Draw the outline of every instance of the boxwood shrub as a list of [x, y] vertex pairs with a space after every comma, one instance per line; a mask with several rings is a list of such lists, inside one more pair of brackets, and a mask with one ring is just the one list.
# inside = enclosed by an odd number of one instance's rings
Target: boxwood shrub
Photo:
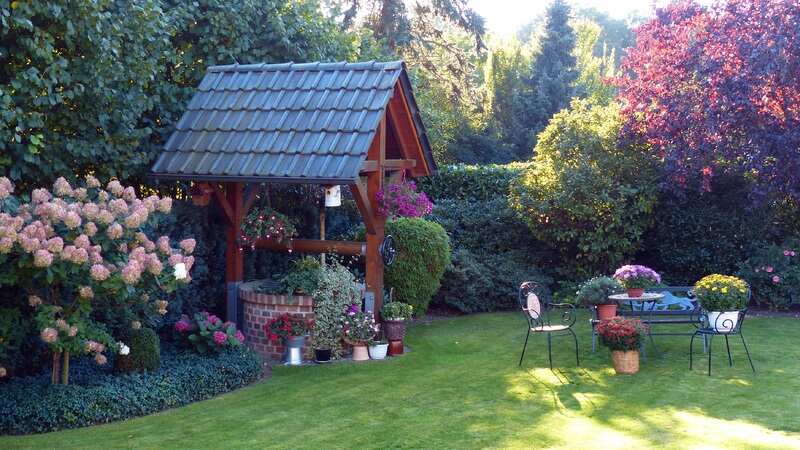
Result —
[[162, 364], [158, 371], [117, 375], [112, 372], [112, 364], [100, 367], [86, 358], [74, 360], [70, 385], [51, 385], [48, 375], [14, 379], [0, 384], [0, 434], [23, 434], [86, 426], [136, 417], [210, 398], [246, 385], [258, 379], [262, 372], [261, 361], [255, 353], [244, 348], [223, 353], [214, 357], [202, 356], [190, 351], [177, 350], [166, 347], [162, 350]]
[[154, 371], [158, 369], [160, 365], [160, 340], [155, 331], [149, 328], [142, 328], [138, 330], [132, 330], [129, 335], [125, 340], [128, 344], [131, 352], [127, 355], [117, 355], [115, 363], [115, 369], [119, 372], [140, 372], [145, 370]]

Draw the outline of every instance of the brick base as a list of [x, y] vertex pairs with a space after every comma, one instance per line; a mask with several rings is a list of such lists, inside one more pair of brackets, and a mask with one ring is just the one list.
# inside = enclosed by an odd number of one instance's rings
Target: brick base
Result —
[[[241, 283], [238, 295], [243, 304], [244, 315], [243, 330], [246, 337], [246, 342], [248, 346], [259, 353], [266, 359], [270, 359], [274, 362], [280, 362], [285, 348], [280, 342], [274, 343], [268, 339], [264, 330], [264, 325], [271, 319], [287, 313], [294, 317], [298, 317], [307, 320], [314, 318], [313, 305], [313, 298], [305, 295], [295, 295], [291, 296], [261, 293], [253, 290], [253, 283]], [[309, 339], [307, 339], [303, 351], [304, 359], [313, 359], [313, 350], [310, 345]]]

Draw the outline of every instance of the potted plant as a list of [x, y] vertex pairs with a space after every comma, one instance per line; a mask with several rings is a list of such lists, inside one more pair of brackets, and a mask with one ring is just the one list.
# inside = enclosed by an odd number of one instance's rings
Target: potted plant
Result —
[[369, 347], [369, 354], [371, 358], [377, 360], [382, 360], [386, 358], [389, 344], [387, 340], [383, 337], [380, 331], [378, 337], [374, 340]]
[[254, 249], [256, 241], [260, 238], [272, 239], [278, 242], [282, 242], [288, 240], [297, 235], [297, 231], [293, 222], [285, 215], [267, 206], [262, 206], [258, 207], [253, 207], [241, 223], [240, 230], [240, 239], [242, 246]]
[[384, 329], [386, 336], [389, 341], [389, 348], [388, 352], [391, 356], [403, 354], [404, 351], [403, 340], [405, 333], [406, 321], [412, 317], [413, 309], [411, 305], [401, 302], [393, 301], [384, 305], [381, 311], [381, 315], [384, 325]]
[[378, 331], [378, 327], [372, 314], [358, 310], [357, 305], [352, 305], [348, 310], [342, 320], [342, 338], [353, 347], [353, 361], [362, 361], [370, 359], [367, 347], [372, 341]]
[[661, 283], [661, 278], [659, 274], [653, 270], [643, 265], [624, 265], [615, 271], [613, 277], [617, 280], [627, 289], [627, 293], [629, 297], [637, 298], [642, 296], [645, 289]]
[[739, 316], [739, 311], [747, 306], [749, 286], [745, 281], [736, 277], [717, 274], [713, 274], [703, 278], [696, 283], [693, 291], [700, 305], [706, 312], [709, 326], [720, 332], [729, 332], [736, 327]]
[[308, 331], [308, 321], [297, 317], [293, 317], [288, 314], [283, 314], [268, 321], [264, 326], [265, 333], [271, 341], [276, 341], [281, 340], [285, 348], [283, 358], [283, 362], [289, 365], [298, 365], [302, 364], [302, 349], [305, 343], [305, 338]]
[[623, 292], [623, 288], [619, 282], [614, 278], [602, 276], [604, 277], [595, 277], [588, 280], [581, 285], [577, 293], [577, 300], [581, 303], [587, 305], [594, 305], [597, 309], [598, 320], [606, 320], [616, 316], [617, 307], [617, 303], [609, 299], [610, 295], [618, 294]]
[[290, 272], [280, 280], [282, 288], [288, 295], [297, 294], [311, 294], [316, 290], [318, 285], [321, 271], [321, 265], [318, 259], [308, 256], [293, 262], [293, 266]]
[[614, 317], [610, 319], [601, 321], [597, 326], [597, 331], [601, 338], [602, 344], [608, 347], [611, 351], [615, 371], [619, 374], [633, 374], [638, 372], [639, 368], [639, 350], [641, 342], [646, 331], [645, 325], [639, 319], [620, 317]]

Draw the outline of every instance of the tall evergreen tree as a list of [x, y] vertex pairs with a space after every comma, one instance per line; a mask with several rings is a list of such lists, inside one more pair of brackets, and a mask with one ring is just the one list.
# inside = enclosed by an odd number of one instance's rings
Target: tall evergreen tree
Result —
[[536, 135], [543, 130], [553, 115], [569, 105], [570, 100], [574, 93], [574, 83], [578, 76], [574, 51], [577, 37], [569, 23], [570, 7], [564, 0], [554, 0], [547, 10], [545, 27], [540, 40], [540, 50], [534, 60], [530, 76], [527, 80], [524, 105], [526, 110], [518, 112], [524, 121], [528, 134], [528, 140], [522, 148], [517, 147], [518, 157], [526, 158], [530, 156], [536, 140]]

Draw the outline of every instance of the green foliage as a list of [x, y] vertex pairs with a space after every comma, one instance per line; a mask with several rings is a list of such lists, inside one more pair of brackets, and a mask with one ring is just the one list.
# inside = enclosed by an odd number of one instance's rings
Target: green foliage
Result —
[[779, 245], [768, 245], [756, 250], [742, 263], [737, 275], [747, 281], [751, 288], [754, 300], [761, 306], [765, 306], [772, 310], [787, 310], [792, 304], [800, 303], [800, 239], [790, 239]]
[[490, 94], [492, 113], [492, 120], [496, 125], [503, 142], [511, 145], [512, 149], [509, 154], [513, 159], [526, 160], [532, 156], [532, 144], [530, 131], [525, 128], [526, 112], [525, 97], [519, 94], [525, 90], [525, 81], [528, 76], [531, 65], [531, 55], [516, 39], [509, 42], [500, 42], [493, 44], [486, 64], [487, 68], [487, 87]]
[[413, 306], [399, 301], [393, 301], [383, 305], [381, 311], [381, 315], [384, 320], [409, 320], [413, 315]]
[[600, 273], [607, 273], [633, 254], [640, 247], [641, 237], [649, 224], [655, 201], [655, 176], [652, 164], [640, 148], [620, 145], [617, 138], [621, 122], [618, 105], [599, 106], [584, 100], [575, 100], [570, 110], [559, 112], [540, 136], [534, 161], [512, 185], [510, 199], [512, 206], [528, 224], [533, 235], [552, 246], [561, 256], [564, 263], [558, 271], [565, 278], [574, 280]]
[[262, 373], [261, 361], [255, 353], [244, 347], [224, 352], [213, 357], [200, 356], [193, 352], [165, 349], [160, 369], [150, 372], [116, 375], [86, 359], [75, 361], [70, 385], [51, 386], [47, 375], [15, 379], [7, 383], [0, 383], [0, 396], [4, 413], [0, 417], [0, 434], [25, 434], [81, 427], [140, 416], [210, 398], [246, 385], [258, 379]]
[[141, 328], [137, 330], [132, 330], [123, 342], [129, 347], [129, 354], [125, 355], [121, 354], [117, 355], [115, 359], [115, 371], [123, 373], [138, 372], [147, 371], [152, 372], [159, 369], [161, 362], [161, 353], [160, 340], [155, 331], [149, 328]]
[[[189, 323], [188, 318], [184, 318], [177, 322], [175, 328], [181, 337], [185, 339], [194, 350], [201, 354], [211, 354], [223, 352], [233, 348], [241, 347], [245, 339], [243, 333], [236, 329], [236, 325], [232, 322], [223, 322], [219, 317], [204, 311], [194, 315], [193, 320]], [[189, 328], [183, 329], [178, 329], [178, 324], [187, 323]]]
[[398, 253], [396, 260], [385, 272], [387, 286], [395, 289], [396, 299], [413, 306], [415, 314], [425, 314], [432, 298], [439, 288], [442, 276], [451, 261], [451, 250], [447, 234], [442, 226], [437, 223], [417, 218], [400, 218], [387, 223], [386, 233], [396, 237]]
[[507, 197], [512, 181], [519, 176], [530, 163], [512, 163], [503, 165], [492, 164], [488, 165], [470, 165], [458, 164], [441, 166], [438, 173], [432, 176], [418, 179], [417, 184], [418, 188], [426, 193], [434, 202], [443, 201], [458, 201], [477, 202]]
[[613, 101], [617, 91], [613, 85], [604, 81], [616, 75], [615, 52], [613, 48], [608, 50], [604, 43], [602, 47], [602, 52], [598, 57], [595, 53], [603, 28], [595, 22], [584, 20], [577, 22], [574, 26], [577, 36], [575, 52], [579, 74], [576, 80], [576, 93], [579, 97], [588, 98], [600, 104], [607, 104]]
[[307, 256], [294, 261], [293, 266], [289, 273], [281, 279], [281, 286], [286, 294], [290, 295], [294, 293], [306, 293], [310, 295], [317, 290], [322, 269], [319, 259], [309, 256]]
[[583, 304], [592, 305], [606, 304], [609, 303], [608, 296], [623, 292], [623, 288], [617, 280], [613, 278], [604, 276], [602, 277], [595, 277], [588, 280], [582, 284], [577, 292], [577, 301]]
[[22, 347], [26, 336], [30, 330], [30, 324], [23, 320], [23, 316], [18, 308], [5, 308], [0, 308], [0, 367], [8, 369], [11, 365], [15, 363], [14, 359], [22, 357], [18, 353]]
[[314, 302], [315, 322], [312, 337], [315, 348], [322, 349], [331, 349], [333, 357], [338, 357], [341, 353], [341, 331], [340, 326], [343, 315], [348, 305], [361, 305], [361, 291], [353, 275], [347, 268], [335, 261], [330, 261], [322, 270], [317, 289], [313, 294]]

